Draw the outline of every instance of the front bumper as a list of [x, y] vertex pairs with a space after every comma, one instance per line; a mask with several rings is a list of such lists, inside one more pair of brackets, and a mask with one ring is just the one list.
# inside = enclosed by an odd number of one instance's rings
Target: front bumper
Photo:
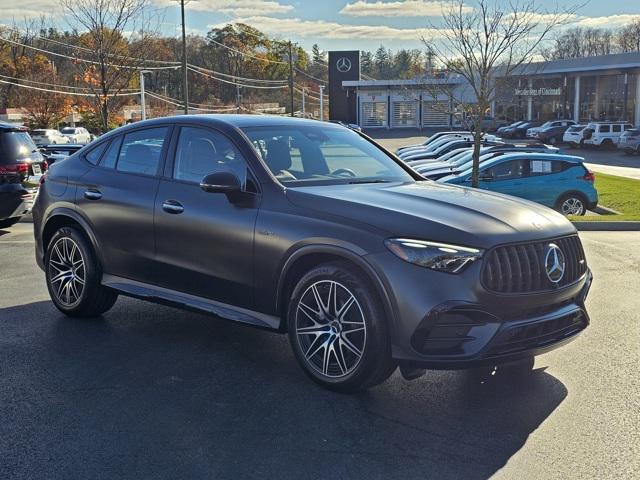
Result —
[[443, 274], [392, 259], [380, 253], [375, 260], [377, 272], [385, 275], [386, 289], [393, 291], [394, 311], [391, 322], [392, 356], [400, 365], [416, 368], [443, 369], [460, 369], [481, 365], [506, 363], [544, 353], [559, 347], [574, 339], [590, 322], [584, 303], [592, 281], [592, 275], [589, 269], [577, 282], [553, 291], [515, 295], [493, 294], [484, 290], [477, 281], [481, 264], [473, 265], [460, 275]]

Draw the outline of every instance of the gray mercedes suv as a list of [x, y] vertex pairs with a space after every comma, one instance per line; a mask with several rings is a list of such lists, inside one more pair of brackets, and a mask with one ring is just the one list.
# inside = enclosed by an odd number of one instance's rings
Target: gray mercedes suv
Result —
[[293, 351], [305, 373], [328, 389], [357, 391], [384, 381], [399, 366], [405, 378], [413, 378], [426, 368], [449, 369], [523, 362], [572, 340], [590, 321], [583, 305], [592, 279], [576, 229], [559, 213], [531, 202], [490, 192], [436, 183], [425, 179], [360, 132], [329, 123], [267, 116], [175, 116], [141, 122], [112, 131], [68, 158], [53, 164], [42, 182], [33, 210], [37, 262], [44, 270], [51, 299], [57, 308], [69, 316], [90, 317], [106, 313], [120, 294], [212, 314], [236, 322], [288, 334]]

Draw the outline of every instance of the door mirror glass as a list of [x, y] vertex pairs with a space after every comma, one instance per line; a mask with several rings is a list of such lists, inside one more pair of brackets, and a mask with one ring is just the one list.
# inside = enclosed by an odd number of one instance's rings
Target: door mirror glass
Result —
[[240, 180], [233, 172], [223, 171], [209, 174], [205, 176], [200, 183], [200, 188], [206, 192], [211, 193], [215, 193], [236, 194], [241, 192], [241, 185]]

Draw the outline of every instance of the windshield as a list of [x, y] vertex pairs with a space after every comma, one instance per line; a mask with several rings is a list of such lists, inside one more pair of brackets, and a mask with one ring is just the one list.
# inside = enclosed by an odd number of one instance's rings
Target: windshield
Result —
[[27, 132], [21, 131], [10, 131], [0, 134], [0, 148], [1, 156], [16, 159], [21, 159], [29, 157], [33, 153], [37, 151], [37, 147]]
[[252, 142], [256, 150], [272, 172], [280, 182], [289, 186], [321, 184], [370, 183], [398, 181], [413, 181], [412, 176], [383, 151], [351, 130], [344, 128], [313, 126], [275, 126], [273, 127], [247, 127], [242, 129]]

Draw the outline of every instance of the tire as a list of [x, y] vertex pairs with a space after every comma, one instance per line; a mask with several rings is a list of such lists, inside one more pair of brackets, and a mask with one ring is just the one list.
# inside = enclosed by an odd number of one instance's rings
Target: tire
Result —
[[312, 380], [328, 389], [345, 393], [351, 393], [363, 390], [383, 382], [394, 372], [397, 366], [392, 359], [385, 311], [375, 290], [366, 276], [344, 262], [331, 262], [313, 268], [300, 279], [293, 291], [287, 310], [287, 320], [289, 339], [296, 358], [305, 372]]
[[92, 247], [84, 235], [77, 229], [73, 227], [62, 227], [55, 233], [49, 242], [45, 256], [45, 271], [47, 287], [51, 298], [55, 306], [64, 314], [74, 317], [96, 317], [109, 310], [117, 300], [118, 294], [114, 291], [100, 284], [102, 272]]
[[600, 146], [601, 149], [609, 150], [613, 148], [614, 146], [613, 142], [609, 139], [604, 139], [606, 140], [603, 140]]
[[571, 215], [575, 215], [582, 216], [586, 214], [587, 208], [587, 201], [583, 195], [575, 193], [569, 193], [561, 196], [556, 202], [556, 210], [566, 216]]
[[13, 218], [3, 219], [5, 220], [0, 220], [0, 229], [4, 229], [9, 228], [20, 221], [21, 217], [11, 217]]

